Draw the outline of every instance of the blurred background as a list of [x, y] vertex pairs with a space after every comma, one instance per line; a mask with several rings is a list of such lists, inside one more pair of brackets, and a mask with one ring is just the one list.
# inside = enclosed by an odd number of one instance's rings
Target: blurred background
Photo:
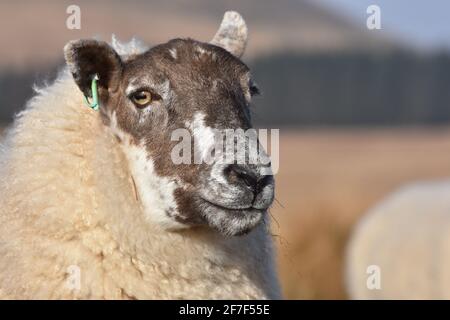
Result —
[[[346, 298], [342, 273], [345, 248], [352, 226], [366, 210], [401, 185], [418, 180], [446, 179], [450, 174], [450, 2], [443, 0], [420, 1], [402, 0], [276, 0], [210, 0], [52, 1], [4, 1], [0, 2], [0, 127], [5, 129], [32, 94], [32, 84], [42, 85], [52, 80], [63, 63], [62, 47], [71, 39], [97, 37], [109, 41], [113, 32], [121, 41], [136, 36], [151, 45], [177, 37], [190, 37], [206, 42], [212, 38], [226, 9], [239, 11], [248, 23], [251, 38], [244, 60], [251, 67], [256, 81], [263, 91], [263, 96], [256, 99], [252, 110], [255, 126], [263, 128], [280, 128], [280, 167], [277, 177], [277, 200], [272, 210], [272, 230], [278, 249], [278, 264], [285, 298], [294, 299], [333, 299]], [[81, 8], [81, 30], [70, 30], [66, 27], [67, 7], [74, 4]], [[371, 4], [379, 5], [381, 15], [381, 29], [369, 30], [365, 22], [370, 15], [366, 11]]]

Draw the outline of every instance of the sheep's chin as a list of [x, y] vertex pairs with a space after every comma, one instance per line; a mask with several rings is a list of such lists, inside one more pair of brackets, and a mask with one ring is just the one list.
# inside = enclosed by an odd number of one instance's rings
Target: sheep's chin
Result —
[[222, 234], [226, 236], [238, 236], [247, 234], [261, 223], [267, 211], [253, 208], [241, 209], [230, 209], [210, 202], [205, 200], [201, 200], [199, 206], [201, 214], [208, 225]]

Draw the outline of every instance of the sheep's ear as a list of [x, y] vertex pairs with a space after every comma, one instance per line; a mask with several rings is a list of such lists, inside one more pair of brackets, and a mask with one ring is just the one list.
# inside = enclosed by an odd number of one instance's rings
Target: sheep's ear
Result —
[[237, 57], [241, 57], [244, 53], [247, 42], [248, 34], [248, 30], [245, 21], [239, 13], [232, 11], [227, 11], [224, 16], [219, 29], [210, 43], [221, 47], [225, 49]]
[[104, 98], [108, 91], [115, 91], [119, 84], [122, 71], [122, 65], [121, 58], [111, 46], [105, 42], [94, 40], [77, 40], [67, 43], [64, 49], [65, 59], [76, 83], [85, 96], [92, 97], [91, 86], [92, 79], [97, 75], [98, 77], [98, 87], [100, 99]]

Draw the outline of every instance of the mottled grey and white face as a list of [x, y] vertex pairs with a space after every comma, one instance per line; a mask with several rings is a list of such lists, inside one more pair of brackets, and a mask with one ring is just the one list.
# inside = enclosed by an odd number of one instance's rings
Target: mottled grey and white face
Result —
[[[262, 221], [267, 209], [273, 201], [274, 191], [273, 177], [266, 172], [271, 165], [226, 163], [222, 161], [195, 161], [194, 157], [204, 158], [215, 142], [216, 130], [251, 128], [249, 106], [252, 95], [258, 91], [252, 81], [248, 67], [238, 58], [244, 51], [247, 30], [241, 17], [235, 13], [227, 13], [217, 34], [211, 43], [204, 43], [188, 39], [176, 39], [137, 54], [120, 56], [115, 49], [106, 43], [93, 40], [82, 40], [71, 42], [65, 48], [66, 60], [77, 84], [86, 96], [91, 96], [90, 88], [93, 75], [99, 76], [100, 117], [115, 135], [125, 154], [143, 206], [148, 219], [167, 229], [176, 229], [191, 226], [206, 225], [228, 235], [239, 235], [249, 231]], [[173, 160], [173, 151], [179, 142], [173, 139], [173, 133], [180, 129], [192, 136], [192, 161], [180, 163]]]

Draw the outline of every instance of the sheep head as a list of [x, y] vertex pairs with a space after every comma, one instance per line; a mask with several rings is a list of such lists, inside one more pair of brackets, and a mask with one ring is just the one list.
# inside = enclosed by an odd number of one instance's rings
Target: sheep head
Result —
[[[188, 39], [175, 39], [140, 53], [124, 56], [119, 55], [114, 48], [104, 42], [93, 40], [79, 40], [68, 43], [65, 48], [65, 57], [76, 83], [85, 96], [91, 96], [90, 87], [93, 76], [98, 75], [98, 91], [100, 102], [100, 115], [104, 124], [109, 127], [124, 151], [145, 213], [149, 220], [166, 229], [176, 229], [197, 226], [211, 227], [227, 235], [238, 235], [248, 232], [262, 221], [273, 200], [274, 186], [269, 164], [254, 163], [250, 164], [225, 163], [221, 161], [195, 161], [197, 154], [201, 160], [214, 144], [216, 133], [226, 130], [246, 130], [252, 128], [249, 108], [251, 97], [259, 91], [252, 80], [248, 67], [238, 58], [243, 54], [247, 36], [247, 29], [241, 16], [234, 12], [228, 12], [211, 44]], [[174, 161], [174, 152], [179, 144], [179, 140], [174, 139], [174, 133], [189, 133], [193, 143], [183, 153], [190, 161]], [[249, 148], [246, 144], [243, 149]]]

